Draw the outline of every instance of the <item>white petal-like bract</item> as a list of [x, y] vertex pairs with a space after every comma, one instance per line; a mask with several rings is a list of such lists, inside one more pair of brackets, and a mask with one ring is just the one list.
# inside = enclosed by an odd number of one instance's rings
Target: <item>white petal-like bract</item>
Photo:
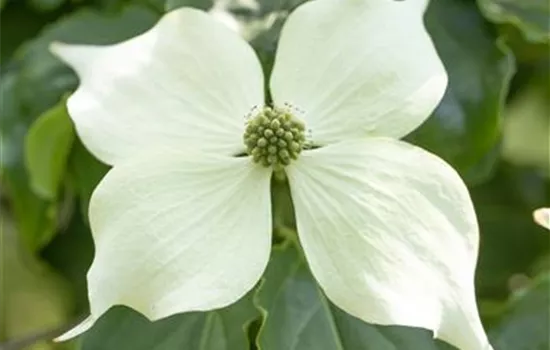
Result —
[[545, 228], [549, 230], [550, 230], [550, 208], [539, 208], [533, 212], [533, 217], [536, 223]]
[[236, 301], [252, 288], [263, 272], [269, 258], [271, 243], [270, 169], [257, 166], [247, 157], [235, 158], [200, 154], [170, 153], [164, 152], [144, 155], [116, 165], [105, 177], [93, 194], [90, 206], [90, 220], [95, 246], [95, 256], [88, 275], [88, 287], [92, 318], [70, 336], [86, 329], [113, 305], [127, 305], [153, 320], [183, 312], [209, 310], [224, 307]]
[[435, 336], [463, 350], [484, 350], [491, 349], [479, 318], [474, 291], [474, 275], [478, 249], [478, 228], [475, 214], [467, 189], [456, 172], [441, 159], [416, 147], [400, 141], [383, 138], [373, 138], [365, 141], [348, 141], [309, 151], [303, 152], [300, 159], [288, 167], [288, 175], [296, 214], [299, 237], [311, 269], [328, 298], [345, 311], [367, 322], [388, 325], [392, 324], [424, 328], [434, 331]]
[[291, 14], [282, 31], [270, 84], [274, 103], [280, 105], [287, 103], [304, 112], [303, 118], [312, 133], [313, 142], [319, 146], [364, 135], [385, 136], [400, 138], [416, 128], [430, 115], [444, 94], [447, 82], [447, 75], [423, 23], [424, 0], [317, 0], [300, 7]]
[[81, 81], [78, 90], [68, 99], [68, 110], [75, 123], [78, 134], [88, 149], [101, 160], [112, 165], [125, 158], [152, 147], [165, 146], [169, 148], [211, 151], [229, 155], [244, 151], [242, 139], [246, 116], [255, 105], [263, 106], [264, 98], [263, 75], [258, 59], [249, 45], [236, 33], [203, 12], [188, 8], [168, 12], [152, 29], [141, 35], [119, 44], [108, 46], [89, 46], [54, 43], [51, 50], [71, 66], [77, 73]]

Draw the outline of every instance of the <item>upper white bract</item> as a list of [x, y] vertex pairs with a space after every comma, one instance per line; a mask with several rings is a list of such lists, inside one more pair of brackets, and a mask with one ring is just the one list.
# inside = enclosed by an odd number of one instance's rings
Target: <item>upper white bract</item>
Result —
[[[289, 103], [304, 112], [301, 117], [311, 132], [311, 141], [322, 148], [306, 151], [286, 169], [296, 210], [299, 237], [313, 274], [330, 300], [349, 313], [369, 323], [423, 327], [434, 331], [435, 336], [465, 350], [491, 349], [479, 319], [475, 301], [473, 280], [478, 247], [478, 230], [474, 211], [465, 185], [451, 167], [432, 154], [397, 139], [419, 126], [430, 115], [445, 91], [447, 76], [421, 20], [427, 2], [420, 0], [317, 0], [299, 7], [290, 16], [282, 32], [270, 85], [275, 106]], [[239, 36], [201, 11], [185, 8], [166, 14], [154, 28], [135, 38], [113, 46], [52, 45], [52, 51], [76, 70], [82, 83], [68, 101], [68, 110], [86, 147], [101, 160], [114, 166], [93, 193], [89, 216], [97, 253], [88, 275], [91, 317], [61, 338], [66, 339], [86, 330], [113, 305], [126, 304], [154, 320], [177, 313], [218, 308], [234, 303], [255, 285], [266, 267], [271, 247], [270, 170], [255, 164], [247, 157], [234, 157], [245, 150], [242, 138], [248, 112], [264, 105], [264, 76], [253, 50]]]

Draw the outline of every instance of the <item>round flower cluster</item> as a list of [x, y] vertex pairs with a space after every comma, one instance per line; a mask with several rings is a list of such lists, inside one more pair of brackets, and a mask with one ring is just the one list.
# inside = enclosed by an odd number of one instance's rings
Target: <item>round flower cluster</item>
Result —
[[244, 142], [247, 148], [247, 153], [252, 156], [253, 161], [266, 167], [281, 168], [291, 163], [291, 160], [295, 160], [303, 149], [306, 141], [305, 132], [305, 126], [302, 122], [297, 120], [287, 109], [266, 107], [248, 122], [244, 135]]

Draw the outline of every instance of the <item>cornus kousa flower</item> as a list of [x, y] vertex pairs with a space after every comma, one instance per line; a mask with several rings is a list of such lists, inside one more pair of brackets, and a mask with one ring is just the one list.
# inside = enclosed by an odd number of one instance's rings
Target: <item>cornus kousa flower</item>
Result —
[[79, 73], [81, 85], [68, 101], [68, 109], [81, 140], [96, 157], [113, 166], [92, 195], [89, 215], [96, 251], [88, 276], [91, 316], [61, 339], [84, 332], [113, 305], [124, 304], [155, 320], [180, 312], [217, 309], [235, 302], [256, 285], [268, 262], [271, 246], [270, 180], [275, 170], [287, 174], [296, 215], [298, 236], [312, 272], [329, 299], [342, 309], [366, 322], [421, 327], [434, 331], [435, 336], [465, 350], [491, 349], [478, 316], [473, 281], [478, 245], [478, 232], [474, 210], [465, 185], [452, 168], [439, 158], [399, 139], [420, 125], [438, 104], [446, 88], [447, 76], [423, 24], [424, 0], [315, 0], [300, 7], [291, 14], [282, 32], [269, 85], [273, 103], [265, 104], [264, 75], [255, 53], [240, 36], [201, 11], [185, 8], [166, 14], [153, 29], [128, 41], [109, 46], [52, 45], [52, 50]]

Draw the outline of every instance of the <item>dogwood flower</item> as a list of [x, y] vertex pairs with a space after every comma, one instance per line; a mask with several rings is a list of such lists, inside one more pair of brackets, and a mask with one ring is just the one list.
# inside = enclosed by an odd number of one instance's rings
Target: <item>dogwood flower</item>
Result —
[[271, 246], [270, 180], [274, 171], [284, 171], [290, 184], [300, 241], [313, 274], [331, 302], [366, 322], [421, 327], [434, 331], [435, 336], [465, 350], [491, 349], [478, 316], [473, 280], [478, 248], [478, 231], [474, 210], [465, 185], [453, 169], [437, 156], [400, 140], [428, 117], [443, 96], [448, 78], [423, 24], [425, 0], [316, 0], [296, 8], [283, 28], [269, 84], [273, 105], [266, 105], [263, 70], [253, 50], [241, 37], [199, 10], [184, 8], [166, 14], [152, 30], [132, 39], [112, 46], [52, 45], [53, 52], [75, 69], [81, 80], [78, 90], [68, 99], [68, 109], [81, 140], [96, 157], [113, 166], [92, 195], [89, 215], [96, 251], [88, 276], [91, 317], [61, 338], [66, 339], [85, 331], [113, 305], [124, 304], [155, 320], [183, 312], [221, 308], [238, 300], [258, 282], [268, 262]]

